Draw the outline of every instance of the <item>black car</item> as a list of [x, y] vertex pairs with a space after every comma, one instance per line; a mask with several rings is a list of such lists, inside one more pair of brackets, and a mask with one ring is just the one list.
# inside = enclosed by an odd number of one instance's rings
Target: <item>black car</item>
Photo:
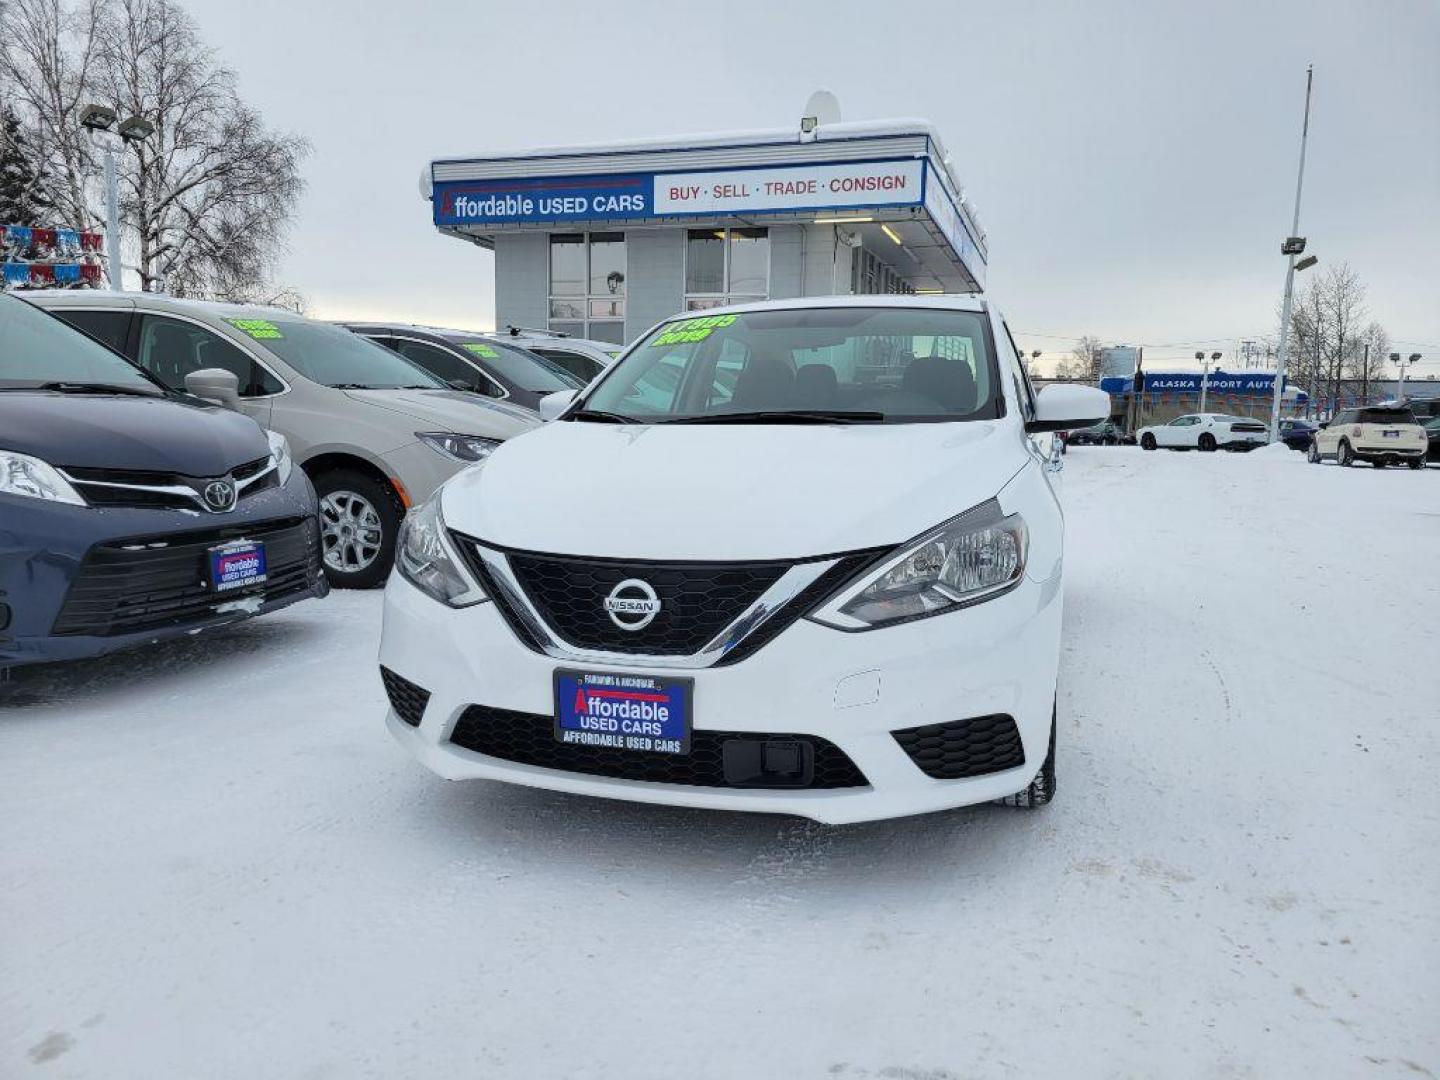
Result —
[[346, 323], [347, 329], [396, 351], [449, 385], [538, 411], [538, 400], [554, 392], [578, 390], [586, 384], [558, 365], [522, 347], [464, 331], [418, 327], [400, 324]]
[[302, 470], [293, 467], [286, 442], [240, 414], [167, 389], [107, 347], [14, 295], [0, 295], [0, 668], [89, 656], [245, 619], [328, 591], [321, 569], [315, 493]]
[[1428, 447], [1425, 461], [1431, 463], [1440, 463], [1440, 416], [1432, 416], [1423, 418], [1419, 418], [1428, 438]]
[[1107, 420], [1091, 426], [1070, 432], [1066, 440], [1069, 445], [1103, 445], [1112, 446], [1120, 444], [1124, 436], [1123, 429], [1113, 421]]
[[1314, 437], [1314, 433], [1318, 430], [1318, 425], [1302, 419], [1293, 418], [1279, 420], [1279, 431], [1280, 439], [1291, 449], [1304, 452], [1308, 450]]

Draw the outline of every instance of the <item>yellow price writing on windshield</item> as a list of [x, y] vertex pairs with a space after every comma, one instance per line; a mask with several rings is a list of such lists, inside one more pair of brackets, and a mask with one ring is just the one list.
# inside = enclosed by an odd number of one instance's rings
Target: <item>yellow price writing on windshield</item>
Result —
[[227, 320], [232, 326], [253, 338], [259, 340], [284, 338], [282, 334], [276, 325], [266, 320], [256, 319], [231, 319]]
[[736, 321], [737, 316], [732, 314], [694, 318], [670, 324], [653, 340], [649, 343], [649, 347], [656, 347], [702, 341], [708, 337], [717, 329], [731, 325]]

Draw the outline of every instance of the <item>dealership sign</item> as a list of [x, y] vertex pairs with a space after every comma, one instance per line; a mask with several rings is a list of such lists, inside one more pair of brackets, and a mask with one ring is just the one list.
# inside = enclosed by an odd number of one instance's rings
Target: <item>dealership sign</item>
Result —
[[924, 199], [924, 163], [918, 159], [900, 161], [757, 168], [706, 172], [617, 174], [585, 177], [556, 177], [435, 183], [433, 194], [434, 219], [437, 226], [535, 224], [574, 221], [845, 209], [920, 205]]
[[[1217, 371], [1204, 378], [1207, 393], [1227, 395], [1260, 395], [1273, 393], [1275, 373], [1228, 373]], [[1200, 394], [1203, 376], [1201, 372], [1143, 372], [1143, 392], [1167, 394]], [[1102, 379], [1099, 387], [1109, 393], [1124, 393], [1134, 388], [1131, 376], [1116, 376]]]

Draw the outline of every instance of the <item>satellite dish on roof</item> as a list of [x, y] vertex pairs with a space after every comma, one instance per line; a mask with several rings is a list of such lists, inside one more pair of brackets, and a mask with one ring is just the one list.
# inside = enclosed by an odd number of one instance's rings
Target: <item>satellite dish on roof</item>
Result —
[[812, 93], [806, 103], [802, 116], [806, 118], [813, 118], [816, 126], [839, 123], [841, 119], [840, 105], [836, 96], [830, 91], [821, 89]]

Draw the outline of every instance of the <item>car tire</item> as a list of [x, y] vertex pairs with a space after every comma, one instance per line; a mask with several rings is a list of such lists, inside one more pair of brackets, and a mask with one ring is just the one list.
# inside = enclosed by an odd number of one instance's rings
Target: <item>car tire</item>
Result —
[[1348, 442], [1342, 439], [1339, 444], [1337, 450], [1337, 463], [1343, 467], [1349, 467], [1353, 466], [1355, 460], [1353, 450]]
[[1407, 461], [1407, 466], [1413, 470], [1419, 470], [1424, 467], [1424, 463], [1423, 459], [1411, 459]]
[[1307, 451], [1307, 462], [1314, 464], [1320, 464], [1321, 460], [1317, 445], [1312, 439]]
[[1217, 448], [1217, 443], [1215, 437], [1210, 432], [1204, 432], [1199, 436], [1198, 447], [1202, 452], [1214, 452]]
[[1016, 794], [996, 800], [997, 804], [1025, 808], [1038, 808], [1051, 802], [1056, 792], [1055, 746], [1056, 742], [1057, 709], [1052, 704], [1052, 720], [1047, 755], [1037, 773], [1026, 788]]
[[383, 585], [393, 562], [396, 537], [405, 511], [391, 487], [361, 472], [341, 469], [323, 473], [314, 482], [319, 503], [322, 538], [322, 564], [327, 578], [335, 588], [368, 589]]
[[1157, 443], [1152, 433], [1146, 433], [1141, 437], [1140, 444], [1143, 450], [1152, 451], [1157, 448]]

